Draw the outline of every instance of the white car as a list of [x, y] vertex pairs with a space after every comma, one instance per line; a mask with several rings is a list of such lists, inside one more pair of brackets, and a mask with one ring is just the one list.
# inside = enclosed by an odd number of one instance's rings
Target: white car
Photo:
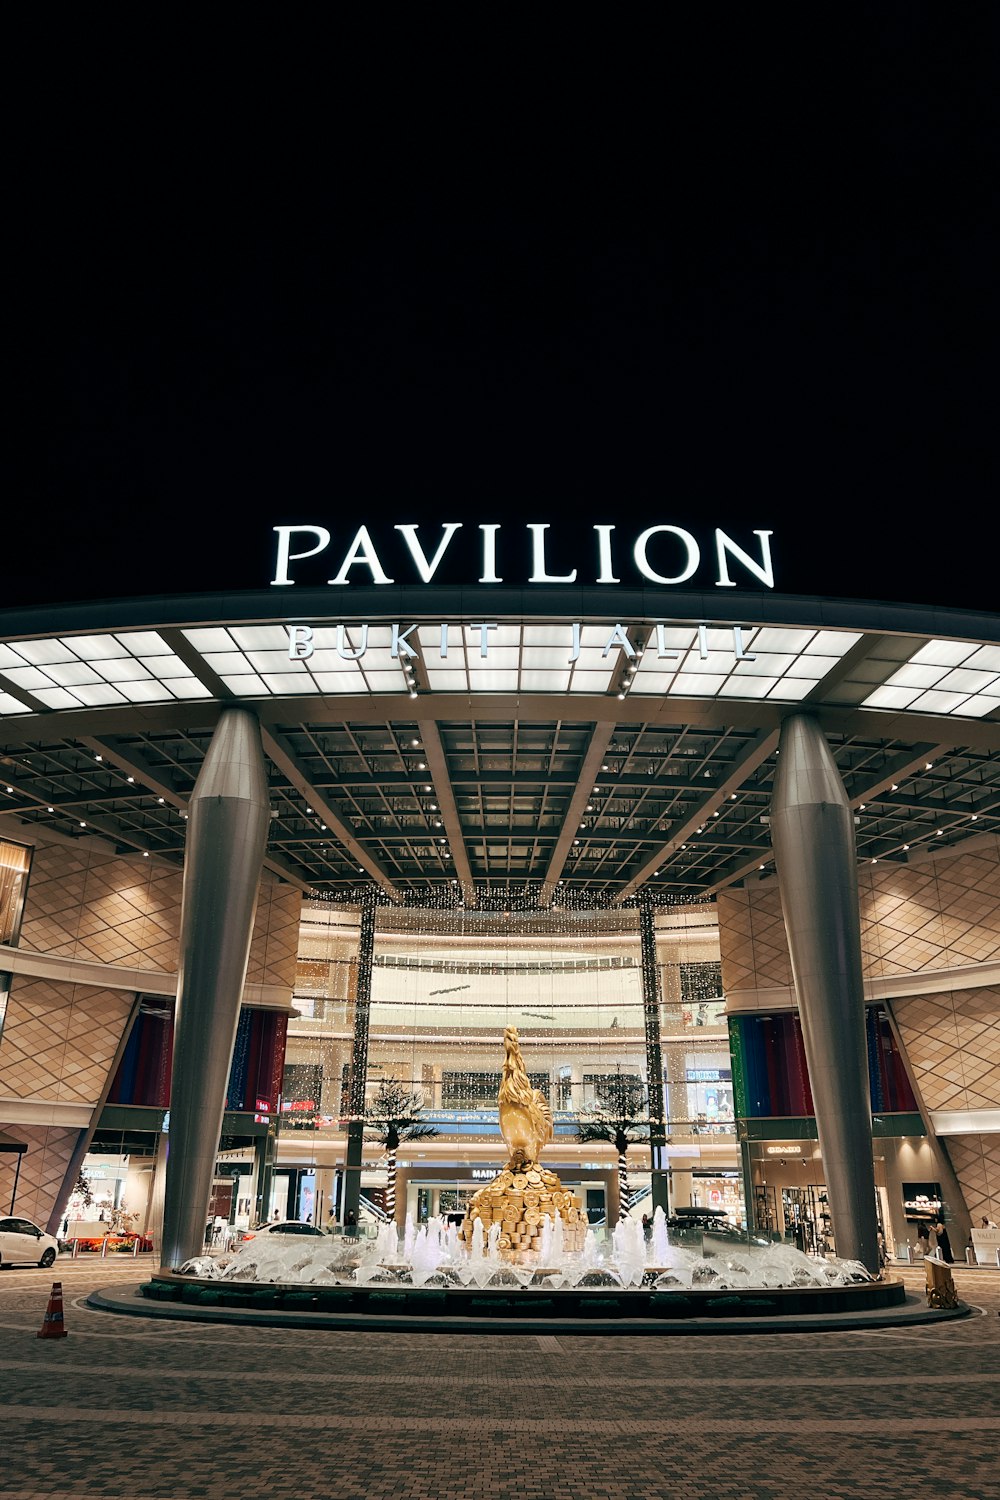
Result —
[[58, 1242], [55, 1236], [47, 1233], [27, 1219], [16, 1217], [0, 1218], [0, 1265], [27, 1264], [47, 1268], [54, 1264], [58, 1251]]
[[265, 1223], [252, 1230], [243, 1230], [238, 1232], [238, 1239], [242, 1242], [246, 1242], [259, 1236], [282, 1235], [324, 1237], [324, 1231], [311, 1223], [285, 1220]]

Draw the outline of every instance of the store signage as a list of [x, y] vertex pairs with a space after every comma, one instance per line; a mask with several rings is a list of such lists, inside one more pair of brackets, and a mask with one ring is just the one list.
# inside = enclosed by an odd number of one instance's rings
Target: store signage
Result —
[[[709, 630], [724, 630], [730, 636], [732, 656], [738, 661], [755, 661], [755, 653], [745, 651], [742, 625], [713, 626], [707, 623], [698, 623], [697, 628], [698, 655], [701, 660], [708, 660], [710, 653]], [[347, 626], [341, 623], [336, 626], [336, 652], [342, 660], [359, 660], [367, 653], [370, 623], [351, 624], [350, 629], [358, 642], [357, 646], [348, 643]], [[315, 628], [311, 623], [286, 626], [289, 635], [288, 654], [290, 661], [308, 660], [316, 650]], [[409, 660], [419, 657], [418, 643], [411, 638], [419, 626], [415, 623], [404, 626], [398, 622], [391, 624], [390, 655], [395, 660]], [[636, 659], [641, 650], [628, 636], [629, 627], [619, 622], [609, 629], [602, 647], [602, 657], [607, 658], [613, 653]], [[655, 650], [656, 660], [681, 660], [688, 648], [668, 644], [666, 631], [678, 623], [657, 622], [645, 652]], [[437, 654], [442, 660], [447, 659], [453, 646], [461, 646], [461, 625], [457, 641], [451, 635], [451, 622], [441, 622], [428, 627], [437, 632]], [[480, 660], [489, 660], [490, 632], [499, 629], [498, 622], [468, 622], [467, 629], [479, 633], [478, 651]], [[567, 624], [567, 664], [574, 664], [580, 657], [582, 622]], [[712, 654], [717, 654], [719, 649], [716, 643], [711, 643]]]
[[495, 1169], [472, 1168], [471, 1175], [474, 1180], [485, 1181], [493, 1181], [497, 1174]]
[[686, 1082], [718, 1083], [723, 1081], [727, 1082], [731, 1081], [731, 1070], [718, 1068], [714, 1069], [708, 1068], [701, 1069], [686, 1069]]
[[788, 1145], [770, 1146], [766, 1147], [766, 1154], [774, 1156], [789, 1156], [801, 1154], [801, 1147], [793, 1144]]
[[[703, 560], [702, 547], [690, 530], [671, 524], [657, 524], [644, 529], [632, 540], [613, 535], [620, 530], [615, 524], [595, 524], [584, 561], [564, 572], [551, 572], [547, 552], [549, 523], [529, 523], [508, 552], [521, 551], [526, 541], [531, 570], [527, 578], [504, 576], [502, 526], [493, 523], [478, 525], [479, 584], [554, 585], [584, 583], [616, 585], [622, 582], [618, 572], [621, 557], [629, 557], [640, 577], [650, 584], [671, 587], [697, 580], [695, 586], [737, 587], [730, 570], [739, 569], [741, 583], [749, 579], [769, 589], [775, 588], [769, 529], [752, 529], [745, 538], [748, 548], [718, 527], [714, 531], [710, 557]], [[330, 555], [337, 566], [327, 584], [341, 587], [357, 581], [366, 585], [387, 586], [397, 582], [431, 584], [463, 523], [442, 523], [439, 536], [421, 538], [417, 524], [394, 525], [395, 538], [377, 545], [366, 525], [361, 525], [345, 545], [341, 539]], [[321, 524], [274, 525], [276, 540], [275, 571], [271, 586], [294, 586], [293, 565], [328, 552], [333, 546], [333, 533]], [[580, 535], [570, 527], [571, 540]]]

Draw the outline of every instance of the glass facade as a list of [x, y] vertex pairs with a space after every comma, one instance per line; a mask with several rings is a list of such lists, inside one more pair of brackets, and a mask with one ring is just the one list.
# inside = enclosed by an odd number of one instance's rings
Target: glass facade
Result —
[[[364, 1068], [367, 1107], [383, 1085], [398, 1086], [416, 1101], [420, 1122], [435, 1129], [434, 1139], [400, 1147], [401, 1197], [418, 1219], [442, 1207], [455, 1212], [504, 1157], [496, 1104], [504, 1027], [517, 1026], [528, 1074], [553, 1111], [554, 1139], [547, 1151], [565, 1181], [576, 1180], [594, 1224], [606, 1220], [618, 1158], [613, 1146], [580, 1145], [580, 1122], [618, 1082], [638, 1085], [644, 1104], [639, 1137], [649, 1134], [651, 1066], [662, 1070], [666, 1141], [661, 1158], [640, 1138], [629, 1155], [629, 1191], [639, 1204], [652, 1190], [651, 1164], [671, 1180], [671, 1202], [697, 1203], [709, 1190], [694, 1185], [692, 1167], [727, 1185], [722, 1206], [738, 1222], [743, 1216], [734, 1118], [733, 1089], [714, 904], [662, 906], [653, 911], [655, 961], [645, 973], [638, 909], [465, 909], [459, 905], [375, 908], [370, 1006], [357, 1004], [361, 917], [357, 907], [313, 900], [304, 906], [295, 996], [279, 1114], [279, 1159], [293, 1171], [329, 1168], [330, 1180], [319, 1188], [332, 1200], [344, 1169], [352, 1074], [357, 1062]], [[369, 1141], [362, 1171], [362, 1208], [380, 1203], [385, 1168], [376, 1143]]]

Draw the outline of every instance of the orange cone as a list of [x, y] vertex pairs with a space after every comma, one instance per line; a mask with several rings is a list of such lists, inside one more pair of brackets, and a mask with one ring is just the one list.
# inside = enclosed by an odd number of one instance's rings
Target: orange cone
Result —
[[64, 1321], [62, 1285], [61, 1280], [53, 1283], [42, 1325], [36, 1336], [40, 1338], [62, 1338], [68, 1336]]

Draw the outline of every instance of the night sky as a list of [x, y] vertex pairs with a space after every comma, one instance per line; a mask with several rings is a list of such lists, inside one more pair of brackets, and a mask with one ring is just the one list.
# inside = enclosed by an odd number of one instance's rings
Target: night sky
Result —
[[[569, 541], [555, 561], [582, 561], [574, 536], [592, 522], [616, 522], [630, 538], [649, 524], [772, 529], [779, 590], [996, 609], [996, 264], [990, 212], [997, 162], [985, 125], [989, 90], [968, 16], [952, 16], [941, 39], [920, 7], [892, 8], [860, 36], [791, 39], [741, 68], [737, 47], [710, 94], [671, 64], [620, 109], [582, 79], [530, 119], [516, 106], [480, 132], [465, 113], [475, 80], [461, 81], [462, 106], [427, 128], [373, 110], [346, 130], [330, 115], [317, 133], [286, 120], [290, 145], [275, 145], [269, 119], [207, 139], [179, 133], [175, 119], [135, 131], [66, 112], [34, 146], [40, 170], [19, 230], [28, 265], [22, 288], [33, 350], [21, 397], [37, 440], [4, 513], [3, 604], [263, 587], [271, 574], [275, 522], [320, 522], [345, 543], [360, 522], [551, 522]], [[629, 83], [620, 57], [611, 65], [618, 85]]]

